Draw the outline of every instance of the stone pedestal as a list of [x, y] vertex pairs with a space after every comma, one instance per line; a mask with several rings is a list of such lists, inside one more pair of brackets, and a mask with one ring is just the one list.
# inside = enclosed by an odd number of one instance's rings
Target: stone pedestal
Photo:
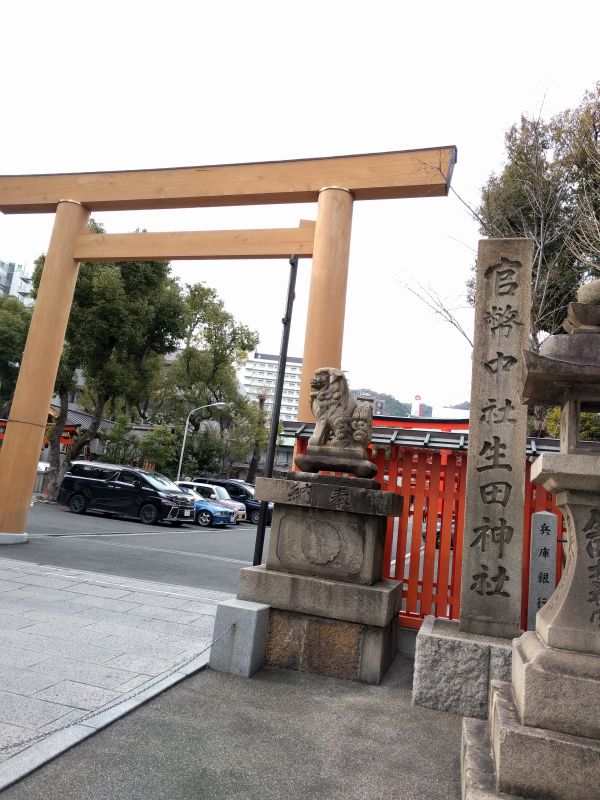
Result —
[[496, 773], [496, 785], [499, 791], [524, 797], [542, 797], [554, 800], [597, 800], [599, 795], [600, 757], [600, 740], [564, 734], [550, 729], [533, 727], [523, 724], [515, 704], [510, 683], [494, 682], [491, 690], [490, 727], [492, 749]]
[[528, 726], [548, 729], [577, 736], [583, 736], [600, 740], [600, 658], [594, 655], [547, 647], [534, 632], [528, 632], [514, 642], [513, 649], [512, 680], [515, 703], [522, 723]]
[[595, 800], [599, 797], [600, 757], [600, 459], [596, 455], [564, 454], [543, 454], [533, 465], [532, 476], [548, 490], [557, 492], [557, 503], [567, 519], [567, 563], [556, 591], [537, 616], [536, 632], [529, 631], [513, 641], [512, 682], [492, 682], [490, 703], [489, 738], [491, 750], [475, 740], [483, 734], [474, 721], [465, 721], [463, 732], [463, 798], [505, 798], [507, 793], [521, 797], [542, 797], [551, 800]]
[[290, 473], [289, 479], [257, 479], [256, 498], [274, 502], [269, 551], [266, 565], [241, 569], [238, 599], [270, 605], [265, 664], [376, 684], [380, 682], [395, 653], [396, 641], [396, 618], [401, 602], [401, 583], [382, 579], [383, 551], [387, 516], [401, 514], [402, 501], [399, 496], [381, 491], [379, 485], [369, 479], [343, 478], [307, 473]]
[[460, 632], [458, 622], [438, 619], [430, 616], [425, 618], [416, 640], [412, 701], [415, 704], [464, 716], [482, 719], [487, 718], [489, 699], [490, 680], [510, 680], [512, 651], [510, 642], [505, 639]]

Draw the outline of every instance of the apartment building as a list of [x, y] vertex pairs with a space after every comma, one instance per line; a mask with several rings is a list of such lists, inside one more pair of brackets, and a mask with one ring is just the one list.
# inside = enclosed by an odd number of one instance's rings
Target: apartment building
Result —
[[[267, 412], [271, 412], [279, 364], [279, 356], [256, 352], [246, 360], [241, 377], [241, 382], [250, 400], [258, 400], [259, 395], [263, 393], [266, 395], [265, 407]], [[302, 366], [302, 358], [288, 357], [286, 361], [280, 419], [285, 420], [297, 420]]]
[[26, 305], [32, 305], [33, 301], [31, 294], [31, 277], [27, 276], [24, 267], [13, 262], [5, 262], [0, 260], [0, 294], [7, 296], [12, 296], [18, 299]]

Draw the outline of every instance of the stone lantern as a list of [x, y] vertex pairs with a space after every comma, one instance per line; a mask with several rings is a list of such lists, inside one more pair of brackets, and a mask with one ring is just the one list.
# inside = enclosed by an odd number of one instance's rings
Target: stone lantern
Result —
[[512, 683], [492, 682], [489, 726], [493, 765], [480, 738], [488, 736], [480, 721], [465, 720], [463, 735], [463, 777], [468, 797], [480, 797], [487, 780], [488, 797], [511, 795], [571, 800], [598, 800], [600, 790], [600, 443], [580, 441], [580, 413], [600, 410], [600, 280], [581, 287], [577, 303], [570, 303], [564, 333], [547, 337], [538, 353], [524, 352], [523, 401], [528, 404], [553, 404], [561, 406], [560, 453], [544, 453], [532, 464], [531, 479], [554, 494], [567, 523], [566, 564], [559, 584], [551, 598], [537, 615], [535, 631], [529, 631], [513, 641]]

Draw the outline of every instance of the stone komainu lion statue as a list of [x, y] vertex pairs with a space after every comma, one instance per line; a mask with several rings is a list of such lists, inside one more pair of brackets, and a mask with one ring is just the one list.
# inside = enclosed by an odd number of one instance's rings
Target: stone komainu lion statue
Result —
[[371, 439], [372, 407], [368, 404], [358, 404], [350, 393], [346, 379], [342, 371], [334, 368], [321, 368], [316, 370], [311, 382], [310, 405], [316, 420], [315, 429], [308, 442], [308, 446], [322, 446], [328, 443], [329, 436], [333, 433], [332, 447], [357, 448], [366, 448]]

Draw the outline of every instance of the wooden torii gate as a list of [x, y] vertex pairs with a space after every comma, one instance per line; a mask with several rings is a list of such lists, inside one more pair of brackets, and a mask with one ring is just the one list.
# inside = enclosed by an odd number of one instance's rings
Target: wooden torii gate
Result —
[[[367, 200], [446, 196], [457, 154], [454, 146], [428, 149], [288, 161], [135, 171], [21, 176], [0, 176], [0, 211], [7, 214], [55, 212], [54, 225], [0, 456], [0, 544], [24, 542], [29, 505], [80, 261], [164, 259], [217, 259], [313, 257], [299, 406], [300, 419], [311, 420], [309, 403], [310, 377], [319, 366], [341, 367], [341, 359], [353, 200]], [[91, 234], [86, 230], [90, 212], [107, 211], [299, 203], [318, 201], [317, 223], [301, 223], [297, 229], [115, 234]]]

